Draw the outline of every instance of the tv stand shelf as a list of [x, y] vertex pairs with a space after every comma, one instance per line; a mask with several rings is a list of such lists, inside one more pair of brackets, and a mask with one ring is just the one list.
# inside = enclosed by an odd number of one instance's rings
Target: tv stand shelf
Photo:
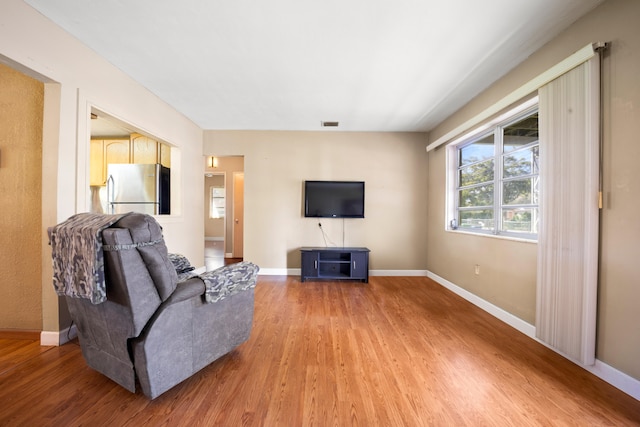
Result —
[[370, 249], [362, 247], [350, 247], [340, 248], [328, 247], [324, 248], [318, 247], [303, 247], [301, 250], [301, 281], [303, 282], [308, 279], [325, 279], [340, 280], [344, 279], [355, 280], [359, 280], [365, 283], [368, 283], [368, 260]]

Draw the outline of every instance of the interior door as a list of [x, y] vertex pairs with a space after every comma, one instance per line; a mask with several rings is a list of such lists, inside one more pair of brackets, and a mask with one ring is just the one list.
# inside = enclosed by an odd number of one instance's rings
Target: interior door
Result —
[[244, 172], [234, 172], [233, 177], [233, 226], [232, 230], [233, 236], [233, 258], [243, 258], [243, 242], [244, 214]]

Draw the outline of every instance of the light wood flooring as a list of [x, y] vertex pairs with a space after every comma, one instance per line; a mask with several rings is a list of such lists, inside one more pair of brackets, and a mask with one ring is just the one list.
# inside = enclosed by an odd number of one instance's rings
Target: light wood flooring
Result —
[[224, 241], [220, 241], [204, 240], [204, 248], [205, 266], [207, 271], [210, 271], [225, 265], [224, 248]]
[[151, 402], [139, 393], [132, 394], [86, 366], [77, 343], [72, 342], [60, 347], [41, 347], [34, 341], [0, 340], [0, 426], [357, 426], [640, 426], [640, 403], [426, 278], [372, 277], [369, 284], [346, 282], [300, 282], [298, 277], [261, 276], [257, 284], [254, 327], [249, 341]]
[[204, 253], [205, 265], [206, 271], [214, 270], [225, 265], [241, 262], [243, 258], [226, 258], [223, 250], [224, 242], [222, 241], [211, 241], [205, 240], [204, 244], [205, 246]]

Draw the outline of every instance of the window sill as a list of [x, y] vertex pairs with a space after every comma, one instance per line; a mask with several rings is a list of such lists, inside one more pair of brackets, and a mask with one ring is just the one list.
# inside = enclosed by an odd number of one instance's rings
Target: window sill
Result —
[[467, 231], [458, 229], [454, 230], [450, 229], [445, 229], [445, 231], [449, 233], [460, 234], [478, 237], [483, 238], [489, 238], [505, 240], [518, 242], [525, 243], [536, 244], [539, 242], [536, 240], [534, 240], [507, 235], [498, 235], [487, 233], [480, 233]]

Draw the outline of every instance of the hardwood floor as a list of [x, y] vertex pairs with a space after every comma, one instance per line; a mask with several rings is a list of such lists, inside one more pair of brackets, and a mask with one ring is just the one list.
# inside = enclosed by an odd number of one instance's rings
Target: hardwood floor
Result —
[[141, 426], [214, 426], [558, 426], [625, 426], [640, 425], [640, 403], [426, 278], [371, 277], [369, 284], [346, 282], [300, 282], [298, 277], [261, 276], [257, 285], [254, 325], [250, 341], [151, 402], [139, 393], [133, 395], [86, 366], [77, 343], [48, 348], [29, 341], [0, 340], [0, 426], [78, 425]]

